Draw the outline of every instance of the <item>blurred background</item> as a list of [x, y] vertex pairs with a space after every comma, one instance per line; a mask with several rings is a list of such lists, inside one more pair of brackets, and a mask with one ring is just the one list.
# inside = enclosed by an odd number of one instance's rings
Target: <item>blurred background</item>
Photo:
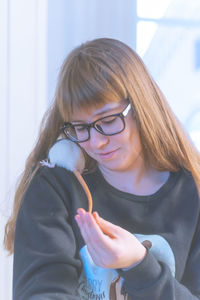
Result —
[[43, 114], [53, 99], [58, 73], [62, 62], [66, 55], [76, 46], [85, 41], [100, 37], [109, 37], [121, 40], [136, 50], [146, 64], [150, 72], [164, 93], [171, 107], [190, 135], [196, 145], [200, 150], [200, 0], [74, 0], [0, 0], [0, 139], [1, 143], [0, 152], [1, 161], [0, 170], [0, 299], [12, 300], [12, 256], [8, 257], [3, 247], [3, 237], [5, 223], [11, 211], [15, 187], [18, 176], [22, 171], [27, 157], [34, 145]]

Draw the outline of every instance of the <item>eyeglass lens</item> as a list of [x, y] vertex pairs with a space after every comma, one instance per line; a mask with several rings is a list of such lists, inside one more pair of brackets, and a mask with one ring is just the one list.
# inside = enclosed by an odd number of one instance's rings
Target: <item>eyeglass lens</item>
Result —
[[[106, 135], [112, 135], [116, 134], [120, 132], [124, 129], [124, 123], [121, 117], [119, 116], [108, 116], [94, 123], [94, 128], [99, 132]], [[65, 132], [69, 138], [71, 137], [76, 140], [79, 141], [87, 140], [89, 137], [89, 133], [88, 126], [86, 125], [74, 125], [74, 127], [71, 123], [65, 130]]]

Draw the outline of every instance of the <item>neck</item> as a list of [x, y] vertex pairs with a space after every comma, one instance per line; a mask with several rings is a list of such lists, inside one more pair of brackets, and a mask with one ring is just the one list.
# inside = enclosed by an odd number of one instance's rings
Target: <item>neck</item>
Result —
[[153, 168], [148, 168], [141, 164], [140, 168], [136, 168], [131, 170], [118, 172], [113, 170], [107, 169], [101, 166], [99, 168], [106, 181], [113, 186], [118, 189], [122, 191], [134, 194], [141, 195], [149, 195], [155, 193], [167, 180], [169, 176], [169, 172], [161, 172]]

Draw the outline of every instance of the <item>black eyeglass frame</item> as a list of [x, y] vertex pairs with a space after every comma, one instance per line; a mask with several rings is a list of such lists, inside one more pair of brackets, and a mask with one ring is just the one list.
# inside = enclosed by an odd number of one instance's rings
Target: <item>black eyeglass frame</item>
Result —
[[[125, 128], [125, 121], [124, 119], [127, 115], [131, 108], [131, 104], [129, 103], [122, 112], [106, 116], [98, 119], [93, 122], [85, 124], [86, 123], [73, 124], [69, 122], [65, 122], [63, 126], [62, 125], [61, 130], [65, 135], [68, 138], [72, 141], [75, 142], [80, 143], [88, 141], [90, 138], [90, 129], [93, 128], [98, 132], [102, 134], [102, 135], [109, 136], [115, 135], [121, 133]], [[107, 134], [105, 133], [97, 127], [95, 126], [97, 122], [109, 117], [116, 117], [114, 116], [118, 117], [118, 115], [121, 119], [123, 123], [123, 128], [119, 131], [115, 133], [111, 134]], [[75, 138], [69, 134], [66, 133], [65, 130], [70, 127], [76, 128], [74, 127], [78, 127], [82, 126], [86, 128], [88, 132], [88, 138], [83, 140], [79, 140]]]

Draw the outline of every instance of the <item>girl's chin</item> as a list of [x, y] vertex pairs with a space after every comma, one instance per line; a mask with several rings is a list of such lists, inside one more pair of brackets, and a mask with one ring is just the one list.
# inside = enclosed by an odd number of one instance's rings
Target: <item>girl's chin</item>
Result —
[[127, 168], [126, 167], [122, 161], [121, 164], [119, 160], [114, 160], [116, 161], [99, 162], [98, 165], [101, 171], [102, 170], [107, 170], [115, 172], [122, 172], [126, 171]]

